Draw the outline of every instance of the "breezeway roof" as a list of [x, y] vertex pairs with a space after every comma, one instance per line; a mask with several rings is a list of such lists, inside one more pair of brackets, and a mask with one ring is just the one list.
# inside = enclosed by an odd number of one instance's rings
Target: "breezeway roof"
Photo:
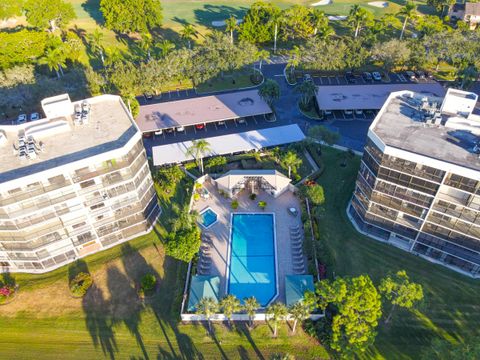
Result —
[[192, 276], [190, 288], [189, 298], [188, 305], [188, 311], [194, 311], [196, 308], [199, 301], [203, 298], [213, 298], [217, 302], [219, 301], [220, 281], [219, 276], [204, 276], [196, 275]]
[[139, 127], [142, 132], [149, 132], [181, 126], [189, 126], [206, 123], [229, 120], [251, 116], [268, 114], [272, 112], [269, 106], [258, 94], [258, 89], [200, 97], [141, 106], [136, 121]]
[[360, 85], [320, 86], [317, 91], [316, 97], [318, 105], [321, 110], [376, 110], [381, 109], [391, 92], [406, 90], [443, 97], [447, 91], [438, 83], [432, 83], [378, 84]]
[[286, 275], [285, 280], [286, 305], [290, 306], [303, 299], [305, 291], [314, 291], [314, 284], [312, 275]]
[[[205, 155], [205, 157], [218, 155], [222, 155], [261, 149], [261, 148], [281, 145], [301, 141], [305, 139], [305, 135], [297, 124], [293, 124], [283, 126], [249, 131], [241, 133], [212, 137], [206, 139], [210, 145], [211, 152]], [[165, 145], [157, 146], [152, 148], [154, 166], [158, 166], [184, 162], [189, 160], [193, 160], [193, 156], [186, 156], [186, 152], [192, 145], [192, 141], [186, 141]]]

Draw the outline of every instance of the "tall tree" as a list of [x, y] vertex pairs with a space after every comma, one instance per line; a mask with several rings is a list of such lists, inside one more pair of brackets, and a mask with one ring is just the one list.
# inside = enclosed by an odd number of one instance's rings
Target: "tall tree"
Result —
[[187, 23], [188, 24], [183, 24], [183, 27], [181, 31], [180, 32], [182, 39], [186, 41], [188, 45], [188, 48], [191, 49], [191, 42], [193, 38], [197, 38], [198, 37], [198, 33], [192, 25]]
[[208, 325], [209, 333], [211, 333], [211, 319], [213, 315], [218, 309], [218, 304], [213, 298], [209, 297], [204, 297], [198, 302], [197, 307], [197, 314], [202, 315], [204, 316], [206, 320]]
[[294, 321], [292, 329], [292, 333], [295, 334], [298, 322], [302, 322], [308, 319], [312, 310], [312, 306], [311, 305], [307, 303], [302, 301], [298, 301], [289, 308], [289, 313], [291, 317], [292, 317]]
[[72, 20], [76, 18], [76, 15], [72, 4], [61, 0], [27, 0], [24, 5], [23, 10], [24, 10], [27, 22], [33, 26], [40, 29], [45, 29], [50, 28], [50, 31], [55, 31], [58, 27], [62, 27], [68, 24]]
[[377, 61], [379, 61], [383, 64], [383, 68], [387, 71], [391, 71], [395, 67], [404, 65], [410, 57], [410, 49], [408, 46], [406, 41], [395, 39], [388, 40], [390, 41], [375, 44], [372, 50], [372, 58]]
[[250, 327], [253, 327], [253, 320], [256, 313], [256, 312], [260, 306], [260, 305], [256, 298], [252, 296], [253, 297], [246, 298], [244, 299], [244, 303], [243, 308], [249, 317]]
[[93, 33], [88, 34], [87, 39], [88, 39], [88, 43], [92, 52], [99, 55], [102, 62], [102, 65], [105, 65], [104, 49], [102, 43], [103, 43], [104, 35], [98, 28], [96, 28]]
[[151, 58], [151, 50], [153, 46], [153, 38], [151, 34], [147, 32], [141, 35], [141, 39], [139, 45], [141, 49], [145, 54], [147, 59], [147, 63]]
[[9, 32], [0, 32], [0, 69], [3, 70], [19, 65], [33, 62], [35, 61], [44, 54], [47, 43], [47, 33], [23, 29], [19, 31]]
[[174, 49], [175, 49], [175, 44], [168, 40], [162, 40], [161, 42], [157, 44], [157, 47], [160, 51], [162, 57], [164, 57]]
[[267, 317], [268, 315], [268, 321], [272, 321], [274, 330], [273, 331], [273, 336], [277, 338], [278, 326], [278, 322], [281, 321], [285, 320], [285, 319], [288, 314], [288, 310], [286, 306], [282, 303], [278, 302], [275, 302], [267, 307], [266, 312]]
[[292, 76], [294, 72], [296, 67], [298, 67], [301, 61], [301, 51], [299, 47], [294, 45], [293, 49], [290, 50], [289, 54], [289, 58], [287, 62], [287, 68], [289, 68], [290, 72], [290, 76]]
[[108, 67], [113, 66], [123, 61], [124, 58], [122, 53], [120, 49], [115, 46], [111, 46], [113, 47], [109, 47], [105, 48], [105, 56], [104, 65]]
[[220, 302], [220, 307], [222, 310], [225, 316], [228, 320], [230, 328], [232, 328], [232, 315], [237, 312], [239, 312], [242, 308], [240, 301], [236, 296], [232, 294], [229, 294], [223, 298]]
[[288, 176], [290, 179], [292, 168], [295, 174], [296, 172], [297, 168], [302, 165], [302, 159], [298, 157], [296, 153], [292, 151], [287, 151], [283, 156], [281, 161], [288, 169]]
[[145, 33], [152, 29], [161, 26], [163, 17], [160, 0], [100, 0], [100, 9], [105, 20], [105, 26], [109, 29], [122, 33], [139, 32]]
[[239, 36], [240, 39], [256, 44], [262, 44], [271, 41], [276, 33], [278, 35], [278, 21], [281, 11], [279, 7], [271, 3], [267, 3], [262, 1], [256, 1], [251, 5], [246, 14], [240, 27]]
[[301, 102], [305, 108], [309, 103], [310, 103], [315, 96], [316, 94], [316, 87], [313, 81], [303, 81], [295, 87], [295, 91], [301, 94]]
[[66, 65], [66, 56], [64, 52], [63, 52], [61, 48], [54, 49], [47, 49], [44, 56], [38, 60], [38, 64], [46, 65], [50, 71], [55, 71], [58, 79], [63, 75], [63, 69]]
[[238, 29], [237, 19], [233, 16], [231, 16], [231, 17], [225, 20], [226, 29], [224, 30], [230, 34], [230, 39], [232, 45], [234, 41], [234, 31]]
[[310, 19], [311, 12], [307, 7], [300, 5], [295, 5], [283, 11], [283, 17], [282, 38], [285, 40], [294, 40], [297, 38], [302, 38], [304, 39], [313, 33], [313, 28]]
[[354, 29], [354, 38], [357, 38], [362, 27], [367, 26], [371, 26], [373, 23], [374, 17], [372, 13], [366, 9], [362, 8], [358, 5], [353, 5], [350, 10], [349, 15], [347, 19], [348, 23], [352, 25]]
[[403, 17], [403, 24], [400, 36], [400, 40], [403, 39], [404, 33], [407, 25], [409, 21], [416, 18], [417, 16], [415, 3], [410, 1], [411, 2], [408, 2], [402, 7], [398, 13], [399, 16]]
[[379, 288], [380, 293], [390, 302], [392, 306], [389, 314], [385, 321], [385, 324], [389, 322], [396, 307], [397, 306], [407, 309], [412, 308], [415, 304], [417, 302], [423, 299], [423, 289], [421, 285], [410, 281], [406, 271], [402, 270], [393, 275], [389, 275], [381, 281]]
[[193, 140], [192, 143], [191, 147], [187, 149], [186, 155], [188, 156], [192, 156], [196, 161], [202, 174], [204, 173], [203, 158], [205, 155], [211, 151], [210, 145], [205, 139], [202, 139], [198, 140]]
[[280, 87], [278, 83], [274, 80], [270, 79], [267, 79], [264, 83], [259, 89], [258, 92], [260, 97], [273, 109], [274, 107], [274, 102], [279, 99], [280, 95]]
[[324, 29], [324, 30], [329, 27], [329, 22], [328, 18], [325, 14], [325, 12], [321, 10], [316, 7], [314, 7], [310, 9], [310, 14], [309, 18], [311, 25], [313, 29], [313, 35], [317, 35], [319, 31], [319, 29]]
[[8, 19], [16, 16], [20, 16], [22, 13], [23, 0], [2, 0], [2, 2], [0, 2], [0, 20], [6, 20]]
[[427, 0], [427, 4], [434, 7], [440, 14], [442, 17], [447, 11], [447, 14], [449, 9], [456, 3], [456, 0]]

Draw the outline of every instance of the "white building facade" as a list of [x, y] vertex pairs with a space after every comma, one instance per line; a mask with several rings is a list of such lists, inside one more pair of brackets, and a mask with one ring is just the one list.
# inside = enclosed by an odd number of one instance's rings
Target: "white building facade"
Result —
[[406, 91], [391, 94], [370, 127], [353, 197], [348, 209], [348, 214], [357, 229], [370, 237], [383, 241], [472, 277], [480, 277], [480, 117], [471, 114], [477, 100], [476, 94], [449, 89], [444, 100]]
[[[71, 103], [68, 96], [56, 97], [42, 103], [48, 118], [24, 124], [0, 126], [0, 132], [5, 139], [0, 146], [2, 157], [0, 161], [0, 266], [2, 271], [21, 272], [46, 272], [85, 256], [126, 241], [149, 231], [155, 222], [160, 212], [140, 132], [119, 96], [103, 95], [77, 103]], [[83, 113], [76, 115], [77, 110]]]

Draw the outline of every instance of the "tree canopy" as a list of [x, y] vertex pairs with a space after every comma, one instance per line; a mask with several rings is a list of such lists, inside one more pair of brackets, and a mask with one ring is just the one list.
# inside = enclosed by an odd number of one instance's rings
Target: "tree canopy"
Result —
[[2, 0], [0, 3], [0, 20], [5, 20], [15, 16], [20, 16], [22, 12], [23, 0]]
[[47, 41], [47, 33], [34, 31], [24, 29], [16, 32], [0, 32], [0, 69], [7, 69], [20, 64], [30, 63], [41, 57], [45, 52]]
[[63, 27], [76, 17], [74, 9], [71, 3], [66, 2], [62, 0], [26, 0], [23, 9], [25, 13], [26, 19], [29, 24], [39, 29], [45, 29], [49, 28], [52, 32], [58, 27]]
[[161, 25], [163, 17], [162, 12], [162, 8], [159, 0], [100, 0], [100, 9], [105, 20], [105, 26], [110, 29], [121, 33], [138, 32], [146, 32]]
[[195, 255], [199, 250], [201, 242], [200, 231], [197, 226], [193, 226], [190, 228], [183, 228], [175, 232], [171, 233], [167, 236], [166, 253], [170, 256], [181, 261], [188, 262], [193, 259]]

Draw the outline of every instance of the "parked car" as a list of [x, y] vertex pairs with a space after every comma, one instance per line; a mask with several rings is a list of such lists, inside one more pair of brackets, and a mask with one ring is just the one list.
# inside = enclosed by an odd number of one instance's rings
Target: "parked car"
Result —
[[144, 93], [144, 96], [145, 100], [149, 101], [153, 99], [153, 95], [150, 93]]
[[155, 130], [154, 135], [162, 135], [163, 134], [163, 130], [161, 129], [160, 129], [156, 131]]
[[17, 124], [22, 124], [26, 122], [27, 120], [27, 115], [25, 114], [20, 114], [17, 119]]
[[373, 78], [371, 73], [369, 72], [363, 72], [362, 76], [365, 81], [371, 82]]
[[217, 125], [226, 126], [226, 125], [225, 121], [219, 121], [218, 120]]
[[184, 132], [185, 130], [186, 129], [182, 126], [178, 126], [176, 129], [177, 132]]
[[30, 121], [32, 121], [39, 120], [40, 118], [40, 117], [39, 113], [35, 112], [33, 113], [31, 113], [30, 116]]
[[356, 109], [355, 111], [355, 115], [363, 115], [363, 110], [359, 109]]
[[380, 72], [372, 72], [372, 76], [375, 81], [380, 81], [382, 80], [382, 76], [381, 76]]
[[246, 125], [247, 123], [245, 119], [246, 118], [240, 118], [236, 121], [240, 124], [244, 124]]
[[327, 116], [332, 116], [333, 112], [332, 114], [332, 111], [328, 110], [324, 110], [324, 115]]
[[305, 81], [303, 82], [313, 82], [313, 79], [311, 75], [309, 74], [304, 74], [303, 80]]
[[344, 114], [347, 116], [349, 116], [353, 115], [353, 110], [344, 110]]
[[164, 131], [167, 133], [173, 133], [174, 132], [174, 128], [169, 128]]
[[412, 71], [405, 71], [405, 75], [410, 81], [414, 81], [416, 80], [416, 76], [414, 72]]
[[82, 117], [82, 111], [81, 106], [77, 104], [75, 107], [74, 112], [74, 119], [76, 123], [80, 122]]
[[352, 71], [349, 71], [345, 73], [345, 77], [348, 83], [356, 83], [356, 80], [355, 76]]
[[416, 76], [420, 79], [425, 79], [426, 77], [425, 72], [424, 72], [420, 70], [416, 71], [415, 72]]
[[433, 79], [433, 74], [427, 71], [425, 71], [425, 76], [430, 79]]
[[203, 124], [199, 124], [195, 125], [195, 127], [197, 130], [201, 130], [204, 129], [205, 125]]

